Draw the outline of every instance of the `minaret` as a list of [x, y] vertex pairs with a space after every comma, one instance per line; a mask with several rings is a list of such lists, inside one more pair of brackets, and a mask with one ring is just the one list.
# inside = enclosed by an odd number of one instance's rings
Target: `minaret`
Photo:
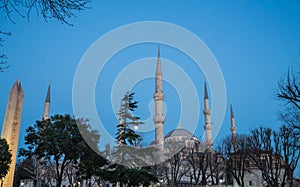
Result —
[[164, 125], [165, 117], [163, 113], [164, 98], [164, 94], [162, 90], [162, 72], [161, 67], [160, 52], [160, 48], [158, 48], [158, 53], [156, 70], [155, 81], [155, 92], [153, 97], [155, 102], [155, 115], [153, 119], [153, 120], [155, 124], [155, 142], [157, 147], [162, 151], [163, 151], [164, 147]]
[[[50, 107], [50, 81], [48, 87], [48, 88], [45, 101], [44, 104], [44, 113], [42, 119], [42, 121], [49, 119]], [[42, 177], [45, 171], [43, 167], [44, 157], [41, 158], [36, 160], [37, 164], [36, 173], [38, 181], [36, 182], [40, 183], [42, 181]]]
[[235, 120], [233, 111], [231, 102], [230, 105], [230, 113], [231, 127], [230, 129], [232, 133], [232, 142], [234, 149], [234, 151], [237, 151], [237, 144], [236, 131]]
[[212, 127], [210, 117], [211, 112], [209, 108], [209, 102], [207, 90], [206, 81], [204, 83], [204, 108], [203, 112], [205, 119], [205, 123], [204, 127], [206, 134], [206, 144], [208, 148], [211, 148], [213, 146], [212, 131]]
[[50, 84], [49, 84], [46, 97], [44, 104], [44, 114], [42, 119], [45, 120], [49, 119], [50, 105]]
[[20, 123], [22, 112], [22, 106], [24, 95], [24, 93], [21, 84], [19, 80], [17, 80], [14, 84], [10, 91], [7, 104], [5, 116], [3, 125], [2, 130], [1, 138], [6, 139], [12, 154], [12, 162], [11, 162], [9, 171], [5, 178], [3, 182], [3, 186], [8, 187], [12, 187], [13, 185], [14, 173], [15, 169], [17, 152], [20, 127]]

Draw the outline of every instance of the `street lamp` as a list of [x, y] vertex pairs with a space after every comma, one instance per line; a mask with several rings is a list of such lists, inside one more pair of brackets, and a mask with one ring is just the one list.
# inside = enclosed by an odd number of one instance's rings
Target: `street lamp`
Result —
[[159, 179], [159, 183], [162, 187], [163, 185], [163, 178]]
[[4, 177], [2, 177], [1, 180], [1, 185], [0, 186], [2, 187], [3, 185]]

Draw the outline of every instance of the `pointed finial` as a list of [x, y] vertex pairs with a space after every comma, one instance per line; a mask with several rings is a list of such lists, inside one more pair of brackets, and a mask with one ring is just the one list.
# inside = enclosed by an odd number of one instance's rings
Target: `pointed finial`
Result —
[[14, 84], [12, 88], [10, 89], [12, 90], [19, 91], [23, 90], [22, 89], [21, 83], [19, 79], [17, 79]]
[[158, 46], [158, 58], [160, 58], [160, 46]]
[[49, 81], [49, 83], [47, 93], [45, 102], [51, 103], [50, 102], [50, 85], [51, 81]]
[[181, 129], [182, 127], [180, 121], [179, 119], [177, 129]]
[[158, 50], [157, 62], [156, 71], [156, 75], [162, 75], [161, 65], [160, 54], [160, 47], [159, 45]]
[[204, 82], [204, 99], [208, 99], [208, 95], [207, 91], [206, 80]]
[[234, 115], [232, 105], [230, 101], [230, 118], [234, 118]]

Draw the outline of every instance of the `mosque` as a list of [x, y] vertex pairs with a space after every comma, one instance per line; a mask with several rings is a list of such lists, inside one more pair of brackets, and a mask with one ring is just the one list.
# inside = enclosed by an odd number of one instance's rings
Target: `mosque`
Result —
[[[204, 106], [203, 113], [205, 121], [204, 123], [205, 139], [201, 141], [191, 132], [181, 127], [180, 122], [177, 128], [167, 133], [164, 132], [165, 116], [163, 112], [164, 110], [164, 105], [163, 78], [160, 55], [160, 48], [158, 48], [158, 53], [155, 77], [155, 92], [153, 96], [155, 107], [155, 111], [153, 119], [155, 126], [155, 137], [151, 145], [159, 149], [165, 154], [170, 151], [170, 145], [179, 142], [184, 142], [187, 147], [191, 145], [196, 152], [204, 152], [208, 150], [213, 153], [217, 153], [213, 149], [214, 142], [212, 136], [212, 128], [213, 128], [210, 117], [211, 113], [209, 102], [209, 98], [206, 84], [204, 81]], [[12, 186], [13, 182], [14, 168], [16, 162], [17, 144], [19, 135], [21, 114], [22, 112], [22, 103], [24, 95], [19, 79], [18, 79], [10, 91], [1, 138], [6, 138], [12, 149], [13, 157], [13, 161], [11, 164], [12, 168], [4, 181], [4, 186]], [[50, 85], [49, 85], [44, 105], [44, 114], [41, 120], [49, 119], [50, 101]], [[236, 131], [235, 120], [233, 112], [232, 105], [230, 105], [230, 115], [231, 123], [232, 143], [236, 145]], [[252, 182], [258, 175], [254, 173], [253, 175], [245, 179], [256, 185], [252, 186], [262, 186], [261, 183], [256, 183]], [[184, 175], [181, 181], [186, 184], [190, 179], [190, 178]], [[66, 179], [64, 185], [68, 186]], [[222, 173], [220, 177], [224, 177]], [[109, 186], [113, 186], [110, 183]]]
[[[213, 144], [214, 144], [212, 136], [212, 125], [210, 116], [211, 112], [209, 104], [209, 99], [206, 82], [204, 82], [204, 106], [203, 113], [205, 121], [204, 126], [205, 134], [205, 138], [202, 142], [190, 131], [181, 127], [180, 122], [176, 129], [172, 130], [164, 135], [164, 127], [165, 117], [163, 113], [163, 109], [164, 97], [162, 81], [163, 80], [162, 76], [163, 76], [162, 72], [160, 54], [160, 48], [158, 48], [158, 52], [156, 68], [155, 79], [155, 92], [153, 97], [155, 104], [155, 111], [153, 119], [155, 126], [155, 140], [150, 144], [153, 146], [161, 150], [165, 157], [168, 155], [173, 154], [179, 151], [188, 152], [188, 148], [193, 150], [193, 152], [198, 153], [209, 152], [215, 155], [218, 155], [213, 149]], [[232, 133], [232, 143], [236, 143], [236, 129], [234, 116], [232, 106], [230, 103], [230, 109], [231, 127], [230, 129]], [[184, 175], [181, 179], [181, 183], [189, 183], [189, 178]], [[180, 148], [172, 152], [176, 147], [179, 143], [183, 143]], [[219, 176], [223, 177], [224, 173]]]
[[[153, 97], [155, 104], [155, 113], [153, 119], [155, 126], [155, 140], [151, 144], [163, 149], [165, 143], [177, 141], [186, 139], [187, 140], [192, 140], [200, 142], [197, 137], [196, 137], [190, 132], [188, 130], [181, 127], [180, 122], [177, 128], [169, 132], [164, 137], [164, 127], [165, 117], [163, 113], [164, 99], [163, 87], [162, 82], [163, 78], [162, 77], [162, 72], [160, 54], [160, 48], [158, 48], [158, 54], [156, 67], [155, 80], [155, 92]], [[211, 149], [214, 143], [212, 136], [212, 130], [213, 126], [212, 125], [210, 116], [211, 112], [209, 104], [209, 100], [206, 82], [204, 82], [204, 108], [203, 113], [205, 120], [204, 128], [205, 132], [205, 138], [204, 142], [201, 142], [202, 150], [209, 148]], [[230, 129], [232, 133], [232, 138], [235, 139], [236, 133], [235, 121], [232, 106], [230, 103], [230, 109], [231, 127]]]
[[[168, 132], [164, 137], [164, 127], [165, 117], [163, 113], [163, 107], [164, 97], [162, 81], [162, 73], [160, 55], [160, 49], [158, 49], [158, 53], [155, 78], [155, 92], [153, 97], [155, 104], [155, 112], [153, 120], [155, 125], [155, 139], [151, 145], [156, 147], [164, 153], [164, 157], [174, 149], [172, 146], [183, 142], [184, 147], [176, 152], [180, 151], [180, 156], [176, 159], [181, 159], [182, 163], [174, 161], [175, 159], [169, 161], [165, 170], [169, 170], [169, 173], [164, 174], [164, 181], [161, 185], [168, 184], [166, 185], [172, 184], [172, 181], [178, 180], [178, 186], [198, 186], [198, 184], [206, 186], [230, 186], [235, 187], [239, 186], [230, 173], [226, 172], [226, 159], [219, 153], [213, 149], [214, 142], [212, 136], [212, 130], [213, 126], [210, 119], [211, 112], [209, 104], [209, 100], [206, 83], [204, 81], [204, 106], [203, 113], [205, 121], [204, 123], [205, 139], [201, 141], [191, 132], [186, 129], [182, 128], [179, 123], [177, 128]], [[245, 163], [246, 170], [245, 171], [243, 180], [244, 182], [244, 186], [250, 186], [263, 187], [267, 186], [262, 176], [262, 173], [256, 165], [248, 158], [246, 158]], [[236, 132], [235, 117], [233, 111], [232, 104], [230, 104], [231, 142], [233, 148], [233, 152], [230, 157], [242, 154], [238, 151], [237, 146], [238, 142]], [[194, 164], [198, 164], [197, 167], [201, 167], [205, 170], [198, 169], [196, 172], [199, 178], [202, 178], [202, 183], [200, 179], [196, 183], [195, 176], [191, 173], [195, 172], [195, 169], [190, 161], [186, 158], [191, 156], [194, 161], [198, 159]], [[237, 165], [242, 161], [238, 159], [233, 159], [236, 165]], [[178, 173], [182, 172], [182, 176], [172, 174], [177, 172]], [[234, 158], [242, 158], [238, 156]], [[202, 160], [200, 155], [203, 155]], [[186, 169], [187, 166], [190, 169]]]

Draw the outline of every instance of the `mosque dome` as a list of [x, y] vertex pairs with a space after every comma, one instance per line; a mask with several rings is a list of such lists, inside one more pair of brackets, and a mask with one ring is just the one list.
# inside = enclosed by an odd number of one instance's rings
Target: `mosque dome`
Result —
[[165, 138], [176, 137], [180, 136], [181, 137], [185, 137], [192, 138], [193, 136], [193, 134], [187, 130], [182, 128], [177, 128], [173, 130], [168, 133], [165, 137]]
[[198, 139], [189, 131], [188, 130], [181, 127], [180, 122], [179, 123], [177, 128], [173, 130], [168, 133], [167, 134], [164, 139], [166, 143], [183, 142], [189, 143], [188, 142], [191, 140], [198, 141]]

